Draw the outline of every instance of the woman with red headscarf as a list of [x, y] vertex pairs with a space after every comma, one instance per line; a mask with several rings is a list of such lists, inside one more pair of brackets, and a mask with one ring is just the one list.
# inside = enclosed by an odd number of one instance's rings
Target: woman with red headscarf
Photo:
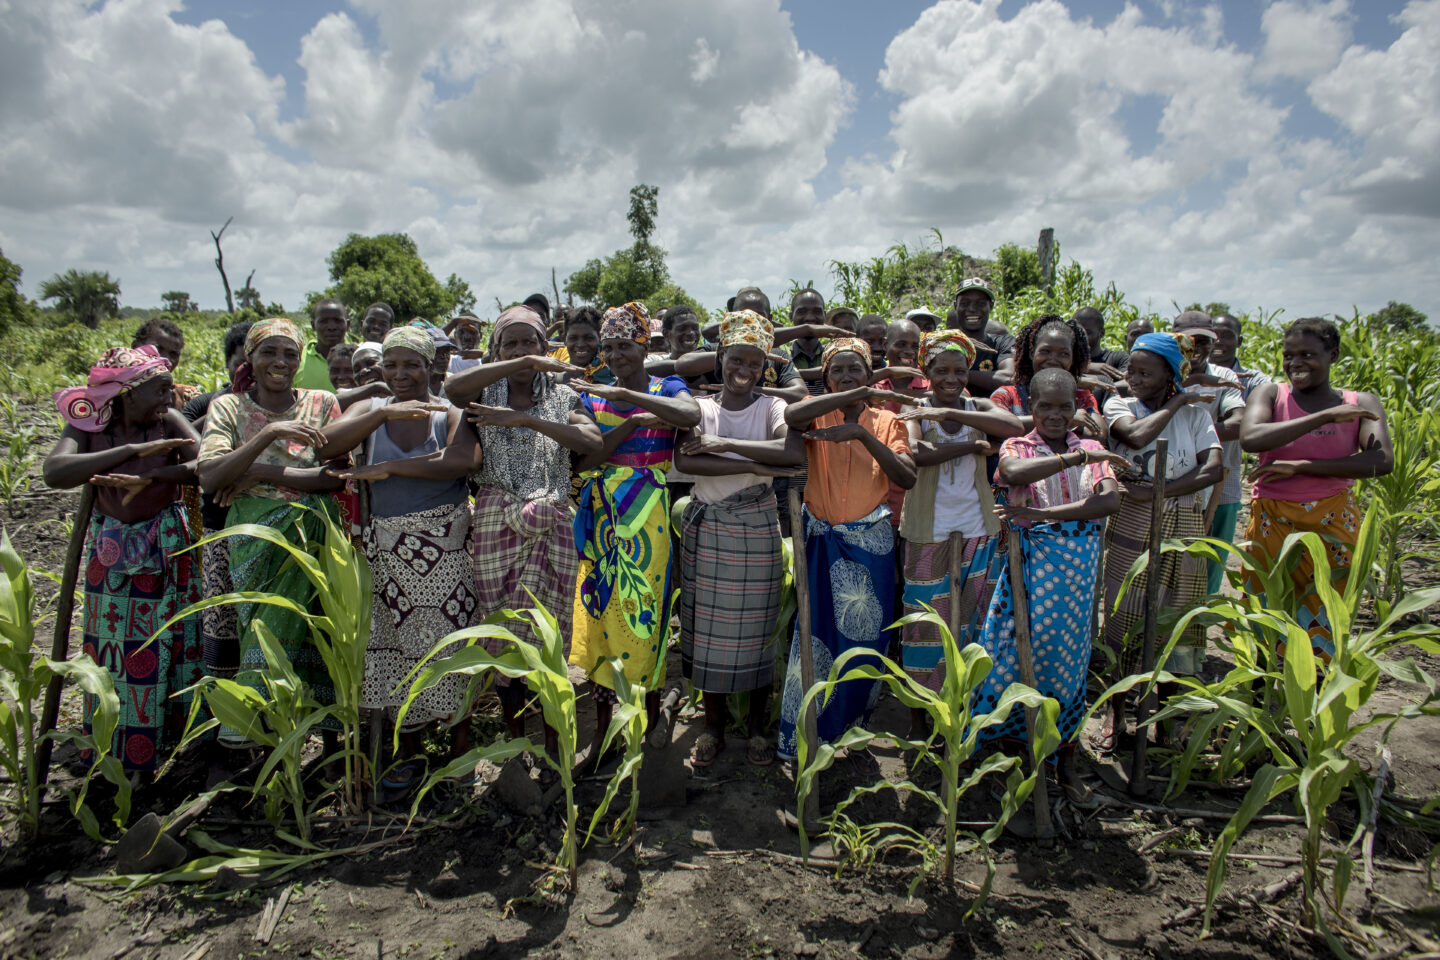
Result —
[[[85, 561], [84, 652], [110, 673], [121, 704], [113, 751], [128, 771], [154, 772], [161, 750], [175, 744], [183, 726], [187, 698], [172, 696], [200, 679], [202, 659], [199, 616], [184, 617], [150, 640], [155, 629], [200, 597], [200, 582], [193, 552], [184, 552], [191, 542], [185, 511], [178, 497], [180, 483], [194, 483], [198, 435], [171, 404], [173, 386], [170, 363], [149, 346], [106, 350], [84, 384], [56, 392], [55, 401], [67, 425], [44, 466], [45, 483], [59, 489], [90, 483], [98, 488]], [[87, 731], [95, 703], [85, 696], [85, 722]]]

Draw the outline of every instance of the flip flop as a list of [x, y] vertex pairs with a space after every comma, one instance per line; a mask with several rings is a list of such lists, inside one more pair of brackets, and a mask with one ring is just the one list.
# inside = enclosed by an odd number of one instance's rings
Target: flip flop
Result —
[[1117, 736], [1114, 724], [1114, 714], [1107, 711], [1100, 733], [1096, 735], [1091, 736], [1090, 741], [1091, 746], [1099, 756], [1106, 757], [1113, 756], [1116, 749]]
[[759, 767], [766, 767], [772, 765], [775, 759], [775, 752], [767, 738], [762, 735], [757, 735], [750, 738], [747, 744], [747, 761], [752, 765]]
[[[707, 731], [701, 733], [695, 743], [690, 755], [691, 764], [697, 768], [704, 768], [712, 766], [726, 745], [724, 739]], [[704, 756], [708, 751], [708, 757]]]

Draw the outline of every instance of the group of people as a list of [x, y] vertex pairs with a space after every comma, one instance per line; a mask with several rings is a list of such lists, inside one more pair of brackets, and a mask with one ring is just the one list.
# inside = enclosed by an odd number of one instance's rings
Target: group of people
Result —
[[[930, 609], [995, 660], [973, 709], [987, 713], [1019, 674], [1012, 582], [1023, 584], [1038, 688], [1061, 703], [1060, 783], [1077, 804], [1090, 796], [1074, 762], [1099, 610], [1111, 670], [1132, 670], [1147, 578], [1157, 578], [1163, 606], [1181, 607], [1223, 589], [1224, 570], [1175, 552], [1151, 562], [1117, 604], [1122, 578], [1149, 543], [1153, 482], [1164, 470], [1163, 536], [1236, 538], [1244, 452], [1258, 453], [1246, 540], [1272, 557], [1290, 531], [1320, 530], [1340, 570], [1359, 529], [1353, 481], [1389, 471], [1393, 452], [1377, 399], [1331, 386], [1329, 372], [1341, 349], [1335, 326], [1321, 319], [1298, 320], [1285, 331], [1282, 381], [1239, 365], [1240, 321], [1186, 310], [1166, 333], [1132, 322], [1123, 349], [1106, 349], [1101, 311], [1040, 315], [1013, 333], [991, 319], [993, 291], [978, 277], [963, 282], [945, 317], [922, 307], [892, 320], [827, 305], [813, 288], [794, 294], [786, 326], [773, 324], [769, 299], [756, 287], [741, 289], [715, 324], [678, 305], [653, 318], [641, 303], [555, 310], [538, 294], [503, 311], [491, 325], [465, 314], [441, 327], [419, 320], [399, 325], [385, 303], [367, 307], [353, 332], [345, 305], [327, 299], [314, 307], [309, 335], [283, 317], [232, 327], [223, 338], [230, 385], [208, 394], [174, 384], [184, 332], [167, 319], [147, 322], [130, 346], [107, 349], [84, 383], [55, 394], [67, 426], [44, 468], [50, 486], [97, 488], [84, 565], [84, 651], [113, 674], [122, 705], [116, 752], [127, 768], [144, 774], [175, 744], [190, 688], [205, 674], [259, 685], [267, 636], [280, 643], [320, 703], [334, 694], [301, 616], [277, 607], [238, 602], [175, 618], [199, 598], [241, 591], [280, 592], [302, 610], [316, 601], [307, 579], [269, 539], [236, 534], [187, 550], [204, 533], [253, 522], [299, 545], [321, 539], [326, 515], [349, 527], [375, 574], [363, 704], [396, 716], [412, 668], [446, 636], [502, 610], [544, 605], [569, 639], [569, 660], [592, 680], [597, 726], [584, 762], [597, 765], [619, 671], [646, 690], [654, 722], [672, 640], [705, 716], [690, 761], [705, 768], [725, 749], [732, 694], [744, 694], [745, 758], [758, 766], [796, 755], [802, 645], [811, 646], [817, 678], [847, 649], [895, 653], [914, 681], [940, 690], [947, 670], [938, 628], [928, 619], [889, 629], [903, 614]], [[428, 725], [447, 725], [455, 757], [469, 748], [458, 679], [427, 689], [408, 710], [386, 788], [405, 792], [425, 774], [419, 736]], [[817, 720], [823, 740], [869, 721], [881, 684], [851, 681], [822, 703]], [[780, 621], [785, 537], [805, 556], [810, 636]], [[1302, 568], [1296, 572], [1301, 619], [1323, 655], [1329, 630]], [[1197, 627], [1162, 665], [1173, 674], [1197, 674], [1204, 662], [1205, 636]], [[525, 684], [496, 678], [511, 735], [525, 731]], [[770, 698], [787, 628], [778, 738], [769, 736]], [[1109, 752], [1123, 726], [1118, 700], [1092, 745]], [[1025, 736], [1019, 716], [990, 731], [1000, 739]], [[1011, 579], [1008, 542], [1017, 537], [1024, 568]], [[245, 731], [221, 728], [219, 743], [244, 747]], [[909, 736], [924, 737], [924, 712], [914, 712]], [[523, 622], [510, 627], [522, 642], [539, 642]]]

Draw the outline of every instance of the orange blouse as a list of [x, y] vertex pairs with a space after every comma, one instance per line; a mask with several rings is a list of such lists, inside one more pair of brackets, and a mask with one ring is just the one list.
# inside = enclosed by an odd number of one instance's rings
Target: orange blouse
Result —
[[[851, 522], [864, 518], [888, 499], [889, 479], [878, 463], [858, 439], [841, 443], [805, 440], [809, 464], [805, 492], [805, 502], [813, 514], [830, 524]], [[897, 454], [911, 454], [906, 426], [887, 410], [866, 406], [859, 415], [859, 424]], [[810, 429], [815, 430], [844, 423], [844, 410], [835, 410], [816, 419]]]

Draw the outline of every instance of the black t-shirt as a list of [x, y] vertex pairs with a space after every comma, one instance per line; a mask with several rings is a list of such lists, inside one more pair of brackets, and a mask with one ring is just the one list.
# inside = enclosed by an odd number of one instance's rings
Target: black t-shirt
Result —
[[1103, 349], [1099, 351], [1092, 351], [1091, 362], [1096, 362], [1108, 364], [1120, 370], [1124, 371], [1128, 366], [1129, 353], [1123, 350], [1109, 349]]
[[[223, 389], [196, 395], [186, 403], [181, 412], [186, 421], [192, 423], [206, 415], [213, 400], [229, 392], [229, 387]], [[210, 495], [202, 490], [201, 497], [203, 523], [206, 531], [213, 531], [224, 529], [229, 508], [219, 507]]]
[[1013, 355], [1015, 343], [1015, 337], [1007, 333], [1001, 334], [988, 332], [978, 338], [972, 338], [996, 351], [994, 354], [978, 350], [973, 370], [989, 373], [993, 372], [1001, 362]]

